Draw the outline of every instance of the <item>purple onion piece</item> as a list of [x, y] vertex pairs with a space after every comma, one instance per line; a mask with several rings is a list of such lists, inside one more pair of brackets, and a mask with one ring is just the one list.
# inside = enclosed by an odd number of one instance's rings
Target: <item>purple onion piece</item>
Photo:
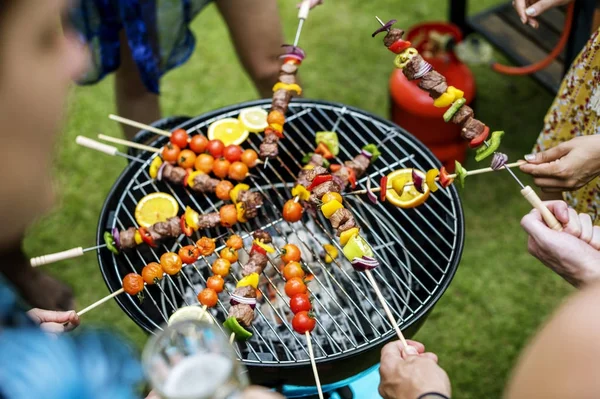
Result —
[[112, 237], [113, 235], [114, 242], [118, 250], [121, 250], [120, 235], [119, 229], [115, 227], [115, 228], [112, 229]]
[[422, 194], [424, 193], [423, 184], [424, 183], [424, 179], [418, 174], [417, 173], [415, 169], [413, 169], [412, 172], [412, 179], [415, 187], [418, 192]]
[[384, 25], [375, 31], [372, 35], [372, 37], [374, 37], [378, 34], [391, 28], [391, 26], [397, 22], [397, 20], [393, 19], [384, 24]]
[[282, 46], [284, 50], [287, 54], [291, 54], [299, 56], [303, 60], [306, 56], [305, 52], [302, 48], [295, 46], [287, 44], [282, 45]]
[[255, 309], [256, 303], [256, 299], [254, 298], [247, 298], [232, 294], [230, 298], [230, 305], [235, 306], [233, 305], [241, 304], [245, 304], [249, 306], [253, 309]]
[[157, 180], [160, 181], [162, 180], [163, 171], [166, 165], [166, 162], [163, 162], [159, 169], [157, 173]]
[[491, 164], [491, 168], [494, 170], [498, 170], [502, 168], [507, 162], [508, 161], [508, 157], [505, 153], [496, 152], [493, 156]]
[[371, 159], [373, 155], [369, 152], [363, 149], [362, 149], [360, 154], [364, 156], [370, 160], [371, 160]]
[[379, 266], [379, 262], [375, 259], [371, 257], [365, 256], [361, 257], [363, 258], [354, 258], [351, 263], [353, 267], [356, 271], [363, 272], [367, 270], [372, 270]]
[[377, 204], [378, 200], [377, 195], [376, 195], [372, 192], [371, 185], [371, 181], [370, 177], [368, 177], [366, 186], [367, 194], [368, 199], [374, 204]]
[[418, 72], [414, 75], [414, 79], [418, 79], [422, 78], [422, 77], [433, 69], [432, 65], [425, 61], [423, 61]]

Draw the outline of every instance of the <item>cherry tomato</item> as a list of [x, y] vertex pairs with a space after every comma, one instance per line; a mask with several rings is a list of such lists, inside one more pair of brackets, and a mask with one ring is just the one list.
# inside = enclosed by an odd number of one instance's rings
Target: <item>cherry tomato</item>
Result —
[[220, 257], [213, 262], [212, 266], [212, 270], [213, 274], [218, 275], [219, 275], [224, 278], [229, 274], [230, 267], [231, 265], [229, 261]]
[[221, 156], [223, 152], [224, 147], [225, 147], [222, 141], [220, 140], [211, 140], [207, 143], [207, 147], [206, 149], [213, 157], [217, 158]]
[[200, 154], [203, 153], [206, 149], [208, 143], [208, 139], [203, 135], [199, 134], [192, 137], [190, 142], [189, 145], [190, 149], [196, 153], [196, 154]]
[[203, 305], [207, 306], [209, 308], [214, 307], [217, 303], [218, 298], [217, 294], [214, 289], [208, 288], [206, 288], [200, 292], [197, 297], [200, 303]]
[[227, 246], [236, 250], [242, 249], [243, 245], [243, 239], [238, 235], [233, 235], [231, 236], [230, 236], [226, 243]]
[[144, 281], [143, 277], [135, 273], [128, 273], [123, 279], [123, 287], [124, 291], [131, 295], [136, 295], [140, 293], [143, 289], [144, 285]]
[[183, 149], [180, 153], [177, 161], [178, 165], [185, 169], [194, 167], [196, 159], [196, 154], [192, 151], [188, 149]]
[[175, 253], [171, 252], [167, 252], [160, 257], [160, 262], [161, 266], [166, 273], [170, 275], [175, 275], [181, 270], [182, 266], [182, 259]]
[[184, 264], [192, 264], [198, 259], [200, 255], [200, 251], [196, 246], [192, 245], [188, 245], [181, 248], [178, 252], [178, 254]]
[[295, 331], [300, 334], [305, 334], [306, 332], [310, 332], [314, 329], [316, 325], [316, 321], [314, 317], [310, 313], [306, 311], [302, 311], [297, 313], [292, 320], [292, 326]]
[[213, 167], [214, 159], [211, 155], [207, 154], [201, 154], [197, 156], [195, 161], [194, 166], [196, 170], [201, 171], [205, 173], [210, 173]]
[[244, 151], [239, 145], [232, 144], [227, 146], [226, 146], [223, 151], [223, 157], [225, 157], [228, 161], [233, 162], [239, 161]]
[[243, 181], [246, 177], [248, 173], [248, 167], [242, 162], [237, 161], [239, 162], [236, 162], [232, 163], [229, 169], [229, 178], [238, 181]]
[[252, 168], [256, 165], [258, 158], [258, 154], [252, 149], [247, 149], [242, 153], [241, 157], [241, 161], [245, 164], [250, 168]]
[[222, 249], [220, 253], [220, 257], [227, 260], [231, 263], [235, 263], [238, 259], [238, 253], [235, 249], [228, 247]]
[[222, 276], [218, 275], [213, 275], [207, 279], [207, 288], [209, 288], [213, 290], [217, 293], [219, 293], [223, 291], [224, 287], [224, 280]]
[[290, 302], [290, 307], [293, 313], [296, 314], [303, 311], [310, 311], [312, 307], [311, 301], [310, 300], [309, 295], [305, 294], [298, 294], [291, 297]]
[[285, 280], [289, 280], [293, 278], [297, 277], [301, 279], [305, 276], [305, 273], [302, 267], [299, 263], [295, 261], [291, 261], [284, 266], [283, 271], [283, 275]]
[[215, 189], [215, 193], [217, 197], [218, 198], [224, 201], [226, 201], [230, 199], [230, 192], [233, 188], [234, 187], [232, 183], [226, 180], [221, 180], [217, 185]]
[[142, 270], [142, 276], [147, 285], [152, 285], [163, 278], [163, 273], [164, 273], [160, 264], [156, 262], [151, 262], [145, 266]]
[[297, 294], [303, 294], [307, 292], [307, 288], [304, 282], [301, 278], [297, 277], [294, 277], [286, 281], [285, 288], [285, 293], [290, 297], [291, 297]]
[[287, 244], [283, 247], [282, 248], [282, 252], [281, 259], [284, 263], [288, 263], [293, 261], [297, 262], [300, 261], [301, 257], [301, 253], [299, 249], [296, 245], [292, 244]]
[[230, 227], [234, 225], [238, 222], [237, 217], [237, 211], [235, 205], [226, 205], [221, 207], [219, 213], [220, 213], [221, 225], [225, 227]]
[[294, 202], [294, 200], [288, 200], [285, 204], [283, 210], [283, 217], [285, 221], [292, 222], [296, 222], [302, 219], [302, 215], [303, 209], [302, 205], [297, 202]]
[[285, 123], [285, 118], [284, 114], [280, 111], [276, 110], [274, 110], [268, 113], [267, 122], [269, 124], [273, 124], [284, 125]]
[[205, 256], [209, 256], [210, 255], [214, 252], [215, 248], [215, 244], [213, 240], [207, 237], [201, 237], [196, 243], [201, 255]]
[[165, 162], [172, 163], [176, 163], [179, 157], [181, 151], [180, 147], [176, 145], [169, 142], [169, 143], [165, 145], [162, 149], [161, 154], [162, 158]]
[[188, 144], [188, 139], [189, 137], [185, 129], [175, 129], [177, 130], [173, 131], [170, 137], [170, 142], [178, 146], [182, 149], [186, 148]]
[[339, 193], [335, 192], [328, 192], [321, 199], [323, 203], [326, 203], [333, 200], [337, 200], [338, 202], [343, 203], [343, 199], [341, 195]]
[[223, 158], [218, 158], [220, 159], [215, 160], [213, 164], [213, 168], [212, 170], [215, 176], [222, 179], [226, 177], [228, 174], [231, 163], [227, 160]]

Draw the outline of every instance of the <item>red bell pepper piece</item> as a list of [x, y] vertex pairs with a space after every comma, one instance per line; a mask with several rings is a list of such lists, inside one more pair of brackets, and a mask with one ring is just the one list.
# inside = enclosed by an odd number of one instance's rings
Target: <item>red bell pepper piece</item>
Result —
[[190, 174], [191, 170], [192, 169], [188, 169], [187, 168], [186, 173], [183, 180], [183, 186], [186, 187], [188, 186], [188, 178]]
[[380, 191], [380, 200], [385, 202], [387, 190], [388, 177], [387, 176], [383, 176], [380, 181], [380, 186], [381, 190]]
[[264, 132], [266, 134], [264, 135], [270, 134], [274, 134], [280, 138], [280, 139], [284, 137], [282, 132], [271, 127], [267, 127]]
[[157, 245], [151, 235], [146, 228], [142, 227], [141, 226], [138, 230], [143, 241], [148, 245], [152, 247], [157, 247]]
[[348, 179], [351, 184], [351, 188], [354, 189], [355, 189], [357, 185], [357, 181], [355, 171], [351, 168], [347, 168], [347, 169], [349, 173], [349, 179]]
[[321, 144], [320, 142], [315, 150], [315, 153], [322, 155], [325, 159], [330, 159], [334, 158], [334, 156], [329, 149], [325, 143], [321, 142]]
[[449, 177], [449, 174], [443, 166], [440, 170], [439, 181], [443, 188], [447, 187], [453, 183], [454, 179]]
[[291, 57], [286, 57], [288, 58], [284, 58], [284, 63], [291, 63], [295, 64], [299, 66], [301, 65], [301, 61], [295, 58]]
[[411, 46], [411, 42], [400, 39], [398, 40], [388, 47], [389, 50], [396, 54], [400, 53]]
[[189, 226], [188, 225], [185, 220], [185, 215], [182, 215], [180, 219], [180, 224], [182, 231], [185, 235], [189, 237], [193, 234], [194, 230]]
[[250, 253], [257, 252], [262, 254], [266, 256], [267, 256], [267, 254], [265, 250], [258, 245], [257, 244], [253, 244], [251, 248], [251, 249]]
[[480, 147], [487, 138], [488, 138], [490, 130], [488, 126], [485, 126], [485, 128], [483, 132], [478, 136], [472, 139], [469, 144], [470, 148], [475, 148]]
[[315, 187], [325, 182], [332, 180], [332, 176], [328, 174], [329, 175], [319, 175], [314, 178], [310, 185], [307, 189], [310, 191], [311, 190]]
[[330, 166], [330, 170], [335, 173], [336, 172], [340, 170], [342, 166], [343, 165], [337, 164], [331, 164]]

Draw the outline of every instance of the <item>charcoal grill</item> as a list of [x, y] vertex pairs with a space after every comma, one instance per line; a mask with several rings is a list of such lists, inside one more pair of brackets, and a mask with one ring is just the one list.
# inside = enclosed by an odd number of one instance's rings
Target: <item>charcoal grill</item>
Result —
[[[341, 255], [336, 264], [326, 264], [320, 259], [318, 244], [337, 242], [328, 222], [320, 216], [305, 215], [303, 221], [292, 225], [282, 220], [281, 210], [285, 201], [289, 199], [303, 156], [314, 148], [315, 132], [336, 129], [340, 140], [339, 163], [354, 157], [366, 143], [374, 142], [383, 153], [357, 185], [364, 189], [368, 174], [376, 187], [381, 177], [396, 169], [413, 167], [423, 170], [441, 166], [432, 153], [411, 135], [395, 125], [369, 113], [340, 104], [308, 100], [295, 100], [290, 105], [286, 122], [286, 138], [280, 142], [280, 157], [254, 169], [247, 183], [264, 195], [265, 202], [256, 218], [231, 230], [222, 228], [196, 232], [197, 236], [162, 242], [159, 248], [139, 247], [134, 251], [115, 255], [104, 249], [97, 252], [100, 268], [110, 292], [120, 289], [123, 276], [131, 272], [140, 272], [145, 264], [158, 260], [161, 254], [192, 243], [202, 235], [213, 237], [238, 233], [249, 243], [251, 231], [263, 228], [280, 241], [292, 238], [298, 242], [304, 258], [313, 258], [306, 266], [315, 276], [309, 287], [316, 299], [314, 304], [318, 323], [312, 334], [316, 360], [323, 385], [335, 383], [360, 373], [378, 362], [380, 347], [397, 337], [365, 275], [355, 272]], [[450, 283], [458, 266], [464, 242], [464, 220], [460, 201], [455, 188], [451, 187], [432, 194], [426, 203], [415, 209], [399, 209], [386, 202], [372, 205], [365, 196], [348, 196], [345, 200], [382, 264], [373, 274], [406, 337], [414, 335]], [[265, 270], [260, 290], [264, 301], [258, 308], [251, 340], [236, 345], [237, 355], [246, 366], [253, 383], [271, 386], [290, 384], [303, 386], [314, 385], [305, 338], [294, 333], [287, 319], [290, 313], [275, 260]], [[187, 189], [152, 180], [148, 174], [148, 165], [156, 154], [136, 153], [146, 164], [134, 162], [127, 166], [112, 188], [101, 212], [97, 237], [99, 245], [106, 229], [137, 226], [134, 216], [135, 204], [147, 193], [161, 191], [173, 194], [182, 209], [188, 205], [201, 212], [214, 212], [222, 204], [212, 196], [193, 193]], [[200, 258], [195, 265], [186, 266], [180, 276], [164, 278], [162, 284], [144, 288], [145, 300], [140, 304], [136, 298], [125, 294], [115, 297], [120, 306], [141, 328], [150, 333], [160, 329], [174, 310], [184, 305], [197, 305], [196, 295], [205, 285], [213, 258]], [[211, 122], [226, 117], [236, 117], [241, 109], [252, 106], [269, 108], [270, 101], [261, 100], [228, 107], [194, 118], [179, 120], [179, 126], [192, 134], [205, 133]], [[233, 265], [231, 282], [211, 313], [220, 329], [229, 307], [227, 293], [240, 276], [239, 266]], [[252, 134], [246, 145], [258, 151], [261, 136]], [[163, 146], [168, 138], [158, 137], [150, 144], [157, 147]], [[221, 239], [217, 248], [222, 248], [224, 243]]]

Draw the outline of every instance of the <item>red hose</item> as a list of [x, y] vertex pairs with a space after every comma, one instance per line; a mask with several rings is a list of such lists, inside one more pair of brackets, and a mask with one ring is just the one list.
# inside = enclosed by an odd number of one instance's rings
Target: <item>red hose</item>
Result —
[[492, 64], [492, 69], [497, 72], [508, 75], [528, 75], [539, 71], [547, 67], [563, 50], [568, 40], [573, 21], [574, 7], [574, 0], [568, 7], [566, 15], [564, 28], [560, 38], [555, 48], [549, 53], [547, 57], [531, 65], [518, 67], [502, 65], [498, 63]]

